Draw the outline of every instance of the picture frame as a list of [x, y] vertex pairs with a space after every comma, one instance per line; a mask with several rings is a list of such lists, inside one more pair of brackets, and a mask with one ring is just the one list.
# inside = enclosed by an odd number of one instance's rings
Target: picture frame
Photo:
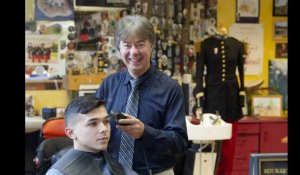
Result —
[[259, 23], [260, 7], [260, 0], [237, 0], [236, 3], [236, 22], [239, 23]]
[[287, 153], [257, 153], [253, 154], [250, 154], [250, 160], [249, 175], [259, 175], [276, 174], [287, 175], [288, 173], [288, 160]]
[[28, 64], [55, 64], [59, 63], [60, 57], [60, 49], [61, 47], [60, 36], [59, 34], [39, 35], [31, 34], [27, 34], [25, 37], [25, 63]]
[[287, 58], [288, 56], [288, 43], [284, 42], [285, 43], [276, 43], [275, 46], [275, 57], [278, 58]]
[[283, 39], [287, 39], [288, 33], [288, 25], [287, 20], [275, 20], [273, 23], [273, 39], [277, 39], [281, 40]]
[[251, 111], [253, 116], [262, 117], [282, 117], [282, 95], [253, 95], [251, 99]]
[[273, 0], [273, 16], [288, 16], [288, 0]]

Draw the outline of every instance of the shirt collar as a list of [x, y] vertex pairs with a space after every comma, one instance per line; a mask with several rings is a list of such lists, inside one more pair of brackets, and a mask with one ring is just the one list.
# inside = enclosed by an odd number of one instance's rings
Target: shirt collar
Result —
[[[154, 67], [151, 65], [149, 69], [142, 75], [137, 79], [141, 79], [142, 83], [143, 84], [147, 86], [148, 86], [150, 79], [150, 78], [154, 71]], [[130, 80], [133, 79], [130, 75], [128, 71], [127, 69], [125, 77], [124, 85], [126, 85], [130, 84]]]

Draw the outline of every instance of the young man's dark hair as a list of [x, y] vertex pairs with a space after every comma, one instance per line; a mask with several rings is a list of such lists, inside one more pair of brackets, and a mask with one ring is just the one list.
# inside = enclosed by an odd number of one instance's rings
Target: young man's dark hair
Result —
[[68, 126], [69, 122], [75, 118], [77, 114], [85, 114], [89, 113], [92, 110], [102, 105], [105, 105], [105, 102], [100, 100], [96, 97], [91, 95], [87, 95], [85, 96], [81, 96], [76, 98], [69, 103], [65, 111], [65, 116], [66, 126]]

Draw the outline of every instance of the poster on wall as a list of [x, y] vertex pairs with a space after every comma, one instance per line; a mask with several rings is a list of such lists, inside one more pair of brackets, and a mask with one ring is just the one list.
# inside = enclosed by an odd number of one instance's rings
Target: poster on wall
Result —
[[263, 59], [264, 37], [264, 33], [263, 28], [261, 24], [234, 24], [230, 26], [229, 35], [236, 38], [241, 41], [247, 43], [248, 47], [247, 46], [247, 51], [248, 55], [246, 57], [244, 68], [245, 75], [260, 75], [262, 74], [263, 64]]
[[269, 78], [268, 76], [269, 82], [269, 87], [271, 87], [275, 89], [276, 91], [277, 92], [282, 95], [283, 99], [283, 109], [286, 110], [288, 109], [288, 92], [287, 85], [288, 87], [287, 81], [288, 77], [288, 73], [287, 68], [288, 70], [287, 64], [287, 60], [285, 59], [277, 59], [275, 60], [270, 60], [269, 63]]
[[74, 15], [73, 0], [51, 0], [53, 1], [45, 0], [35, 0], [35, 19], [38, 20], [60, 21], [65, 20], [74, 20]]

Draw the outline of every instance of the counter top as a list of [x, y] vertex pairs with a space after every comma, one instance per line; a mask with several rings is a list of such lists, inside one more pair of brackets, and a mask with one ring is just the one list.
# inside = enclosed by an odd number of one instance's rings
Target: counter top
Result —
[[29, 133], [37, 131], [41, 129], [43, 124], [45, 121], [41, 116], [37, 116], [29, 117], [25, 116], [25, 133]]

